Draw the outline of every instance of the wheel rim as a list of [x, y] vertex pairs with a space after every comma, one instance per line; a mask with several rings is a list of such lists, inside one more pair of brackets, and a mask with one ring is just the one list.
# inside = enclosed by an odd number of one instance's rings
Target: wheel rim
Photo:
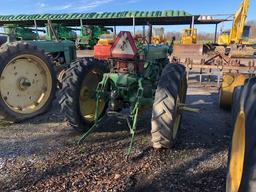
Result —
[[222, 87], [225, 88], [230, 87], [228, 86], [232, 85], [233, 81], [234, 83], [235, 77], [229, 74], [225, 74], [223, 77]]
[[17, 113], [24, 114], [28, 114], [36, 112], [44, 106], [50, 96], [52, 88], [52, 78], [51, 73], [45, 62], [37, 56], [26, 54], [15, 57], [11, 60], [5, 67], [2, 72], [0, 80], [0, 89], [1, 97], [4, 102], [9, 109]]
[[223, 81], [221, 87], [219, 91], [219, 106], [229, 106], [231, 101], [230, 97], [232, 97], [232, 91], [233, 93], [232, 87], [233, 86], [231, 86], [234, 81], [234, 77], [232, 75], [226, 74], [223, 77]]
[[225, 76], [224, 74], [223, 81], [222, 86], [221, 86], [219, 94], [219, 105], [221, 106], [225, 106], [230, 107], [232, 99], [232, 95], [235, 87], [243, 85], [245, 80], [249, 77], [248, 76], [244, 74], [234, 75], [226, 74]]
[[[80, 112], [85, 121], [92, 122], [94, 121], [95, 112], [96, 108], [96, 89], [98, 84], [101, 80], [101, 76], [98, 72], [94, 71], [92, 71], [88, 73], [84, 79], [81, 86], [79, 102], [80, 104]], [[105, 107], [105, 103], [106, 103], [104, 99], [101, 99], [99, 102], [99, 107], [98, 111], [99, 117], [103, 112]]]
[[238, 117], [236, 121], [235, 127], [232, 140], [232, 145], [230, 161], [229, 169], [227, 179], [227, 191], [230, 192], [237, 192], [239, 189], [243, 172], [244, 157], [245, 151], [245, 120], [244, 113], [245, 112], [241, 111], [238, 116]]
[[180, 125], [181, 119], [181, 114], [178, 109], [178, 105], [180, 104], [180, 99], [178, 95], [176, 102], [175, 112], [175, 116], [173, 126], [173, 133], [172, 135], [174, 140], [176, 138], [178, 130]]

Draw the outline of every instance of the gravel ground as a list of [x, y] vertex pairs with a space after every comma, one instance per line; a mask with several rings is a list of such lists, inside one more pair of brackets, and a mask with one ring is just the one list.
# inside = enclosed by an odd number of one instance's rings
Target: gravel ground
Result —
[[219, 109], [216, 88], [201, 86], [197, 84], [191, 84], [188, 93], [187, 102], [200, 110], [199, 114], [189, 113], [184, 113], [181, 127], [175, 148], [167, 150], [155, 150], [151, 148], [150, 137], [150, 125], [151, 111], [145, 111], [139, 118], [135, 147], [130, 159], [126, 160], [125, 156], [129, 142], [129, 133], [125, 123], [116, 119], [109, 119], [104, 127], [92, 134], [81, 147], [76, 144], [79, 138], [79, 134], [75, 133], [66, 123], [62, 114], [60, 114], [58, 104], [54, 103], [55, 109], [48, 113], [22, 124], [0, 124], [0, 191], [98, 191], [183, 191], [193, 191], [197, 192], [210, 191], [224, 191], [227, 159], [228, 146], [231, 138], [230, 113]]

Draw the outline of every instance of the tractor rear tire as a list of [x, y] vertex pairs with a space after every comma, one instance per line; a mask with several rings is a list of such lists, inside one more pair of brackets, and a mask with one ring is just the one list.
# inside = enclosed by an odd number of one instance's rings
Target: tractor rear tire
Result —
[[240, 110], [240, 102], [243, 89], [243, 86], [238, 86], [237, 88], [236, 86], [233, 92], [232, 99], [231, 111], [232, 115], [232, 120], [231, 118], [232, 123], [232, 127], [234, 127], [236, 120], [238, 114]]
[[252, 192], [256, 191], [256, 128], [256, 78], [250, 78], [245, 84], [241, 94], [239, 111], [238, 111], [234, 128], [228, 165], [228, 170], [226, 188], [226, 192]]
[[[82, 58], [72, 63], [69, 68], [65, 70], [65, 76], [62, 82], [62, 88], [60, 91], [60, 103], [62, 111], [65, 115], [68, 122], [76, 131], [81, 132], [85, 132], [93, 125], [94, 121], [94, 117], [96, 102], [96, 93], [95, 91], [99, 82], [102, 80], [103, 74], [109, 72], [106, 62], [97, 60], [92, 58]], [[103, 102], [103, 107], [99, 114], [104, 114], [107, 104]]]
[[185, 68], [184, 66], [177, 64], [167, 64], [163, 70], [162, 74], [158, 83], [153, 106], [151, 124], [152, 128], [151, 130], [153, 147], [158, 149], [161, 148], [168, 148], [173, 147], [175, 143], [178, 130], [180, 126], [181, 118], [181, 114], [178, 106], [181, 102], [185, 102], [185, 97], [187, 89], [187, 84]]
[[52, 102], [55, 97], [56, 91], [56, 75], [52, 61], [44, 52], [36, 46], [25, 42], [15, 42], [13, 43], [5, 44], [0, 49], [0, 115], [4, 117], [6, 121], [16, 122], [20, 122], [34, 117], [46, 112], [51, 108]]

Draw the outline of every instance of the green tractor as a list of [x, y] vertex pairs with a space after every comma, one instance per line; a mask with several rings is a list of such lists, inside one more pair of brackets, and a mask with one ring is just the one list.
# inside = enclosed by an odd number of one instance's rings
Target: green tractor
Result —
[[30, 40], [38, 40], [39, 38], [39, 36], [35, 29], [22, 26], [21, 26], [14, 24], [8, 24], [3, 26], [4, 32], [9, 38], [8, 42], [13, 41]]
[[73, 28], [64, 26], [60, 24], [54, 23], [53, 23], [49, 25], [48, 23], [47, 28], [46, 40], [52, 40], [54, 36], [52, 34], [53, 29], [56, 35], [59, 40], [67, 40], [71, 41], [76, 42], [77, 37], [77, 33], [74, 31], [77, 29]]
[[39, 30], [18, 26], [10, 25], [5, 27], [5, 30], [8, 41], [1, 46], [0, 53], [0, 116], [4, 117], [6, 121], [19, 122], [34, 117], [47, 111], [50, 109], [52, 102], [55, 97], [57, 82], [57, 73], [63, 69], [76, 59], [75, 43], [67, 40], [59, 40], [54, 30], [50, 33], [55, 37], [51, 40], [38, 40], [38, 35], [35, 31]]
[[99, 39], [100, 35], [104, 34], [108, 34], [110, 29], [111, 32], [113, 32], [113, 30], [112, 28], [108, 28], [99, 26], [95, 26], [85, 25], [80, 27], [82, 28], [81, 29], [79, 38], [78, 38], [76, 43], [77, 49], [88, 49], [92, 50], [94, 46], [95, 45], [96, 45]]
[[[158, 45], [142, 44], [139, 39], [134, 40], [129, 32], [120, 32], [110, 51], [110, 57], [104, 60], [99, 60], [96, 58], [83, 58], [76, 61], [66, 70], [66, 76], [63, 81], [63, 88], [60, 93], [61, 97], [60, 102], [62, 110], [71, 126], [76, 130], [84, 133], [79, 142], [81, 142], [94, 130], [104, 124], [107, 117], [114, 116], [126, 120], [131, 134], [131, 140], [128, 154], [130, 154], [134, 140], [136, 130], [136, 126], [140, 109], [147, 107], [152, 108], [152, 126], [151, 130], [152, 136], [152, 140], [154, 148], [168, 148], [174, 145], [181, 120], [182, 110], [187, 109], [184, 105], [186, 97], [187, 85], [185, 67], [178, 64], [170, 64], [168, 58], [169, 47], [162, 45]], [[128, 114], [123, 112], [129, 110]], [[101, 48], [104, 49], [104, 44]], [[101, 58], [97, 53], [98, 58]]]

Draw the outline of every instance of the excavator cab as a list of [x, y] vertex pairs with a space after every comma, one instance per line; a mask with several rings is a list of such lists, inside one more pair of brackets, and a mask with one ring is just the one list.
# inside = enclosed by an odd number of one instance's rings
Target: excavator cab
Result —
[[246, 43], [249, 42], [250, 33], [251, 27], [252, 26], [246, 25], [245, 25], [243, 29], [242, 37], [244, 44], [248, 44]]
[[186, 44], [184, 45], [191, 44], [196, 44], [197, 42], [197, 29], [193, 28], [185, 28], [184, 30], [183, 28], [182, 35], [181, 44]]
[[228, 45], [236, 43], [237, 44], [249, 44], [249, 40], [250, 30], [251, 27], [247, 25], [245, 25], [243, 29], [242, 35], [240, 39], [236, 42], [235, 40], [231, 40], [230, 37], [230, 30], [228, 31], [224, 31], [219, 35], [218, 40], [218, 44], [221, 45]]

